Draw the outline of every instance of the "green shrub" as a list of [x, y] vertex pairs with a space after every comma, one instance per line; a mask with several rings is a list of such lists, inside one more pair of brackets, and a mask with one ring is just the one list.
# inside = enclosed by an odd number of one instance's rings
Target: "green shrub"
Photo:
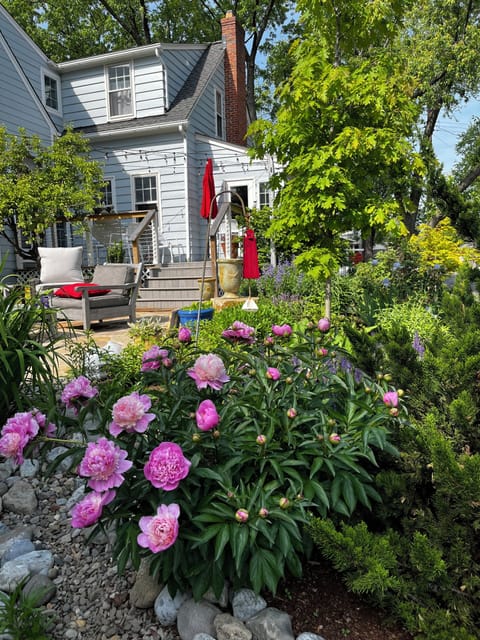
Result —
[[[153, 572], [173, 590], [190, 590], [197, 599], [211, 586], [217, 594], [228, 579], [233, 586], [250, 586], [257, 591], [266, 588], [275, 591], [278, 581], [288, 572], [299, 575], [307, 546], [302, 531], [310, 513], [351, 515], [357, 508], [368, 509], [380, 498], [373, 485], [379, 452], [386, 456], [397, 455], [389, 440], [389, 424], [397, 419], [382, 400], [386, 387], [360, 375], [338, 349], [332, 350], [332, 332], [325, 334], [316, 329], [261, 341], [240, 340], [213, 354], [203, 354], [191, 344], [180, 343], [173, 335], [143, 357], [159, 357], [124, 388], [119, 390], [117, 368], [112, 369], [112, 377], [98, 384], [99, 395], [80, 405], [76, 429], [88, 421], [90, 439], [94, 433], [89, 411], [93, 410], [98, 436], [105, 436], [121, 448], [133, 466], [111, 492], [108, 487], [90, 487], [109, 496], [97, 525], [116, 527], [116, 555], [121, 569], [130, 561], [137, 567], [141, 556], [152, 557]], [[160, 504], [180, 506], [180, 527], [172, 545], [158, 553], [142, 550], [137, 541], [142, 524], [154, 515]], [[159, 443], [172, 447], [177, 444], [188, 461], [188, 473], [174, 486], [153, 486], [144, 467]], [[135, 403], [131, 393], [139, 393], [149, 403], [149, 427], [137, 434], [131, 422], [113, 438], [110, 424], [116, 402]], [[217, 420], [202, 428], [197, 412], [206, 401], [212, 402]], [[201, 362], [210, 363], [217, 377], [211, 387], [206, 384]], [[171, 474], [178, 468], [174, 462], [162, 473]], [[191, 379], [198, 370], [200, 378]]]
[[55, 312], [44, 306], [42, 299], [36, 296], [25, 299], [23, 289], [18, 287], [8, 287], [0, 284], [0, 424], [4, 423], [14, 410], [29, 409], [38, 397], [54, 403], [55, 391], [54, 382], [58, 375], [58, 360], [53, 346], [57, 343]]

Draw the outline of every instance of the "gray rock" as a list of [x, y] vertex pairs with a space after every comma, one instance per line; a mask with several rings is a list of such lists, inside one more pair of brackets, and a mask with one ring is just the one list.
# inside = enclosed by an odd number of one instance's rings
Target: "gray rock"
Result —
[[219, 597], [216, 596], [213, 590], [214, 589], [210, 589], [203, 595], [203, 599], [214, 604], [218, 604], [220, 607], [225, 608], [228, 606], [229, 598], [229, 590], [227, 582], [225, 582], [221, 593]]
[[56, 593], [57, 587], [47, 575], [37, 574], [32, 576], [24, 586], [22, 591], [24, 595], [31, 597], [34, 601], [35, 606], [43, 606], [52, 600]]
[[1, 463], [0, 464], [0, 479], [1, 481], [5, 481], [6, 479], [12, 475], [14, 469], [14, 465], [12, 461], [11, 460], [7, 460]]
[[19, 480], [14, 483], [7, 493], [2, 497], [4, 510], [19, 514], [26, 515], [31, 514], [38, 508], [38, 502], [34, 490], [29, 483], [24, 480]]
[[41, 550], [28, 553], [7, 562], [0, 568], [0, 590], [4, 589], [4, 585], [11, 585], [18, 575], [28, 576], [38, 574], [48, 575], [48, 571], [53, 565], [54, 560], [51, 552], [47, 550]]
[[300, 634], [297, 638], [297, 640], [325, 640], [325, 638], [316, 634], [309, 632], [305, 632]]
[[214, 637], [216, 632], [214, 624], [214, 618], [222, 612], [218, 607], [204, 600], [197, 602], [191, 598], [183, 603], [180, 607], [177, 614], [177, 630], [182, 640], [192, 640], [198, 633], [205, 633]]
[[0, 535], [0, 557], [2, 557], [5, 553], [15, 541], [23, 539], [31, 540], [33, 533], [31, 526], [20, 526], [12, 530], [8, 530], [4, 533]]
[[84, 496], [86, 492], [85, 489], [85, 485], [82, 485], [75, 489], [70, 497], [67, 501], [66, 506], [69, 512]]
[[194, 636], [193, 640], [216, 640], [214, 637], [206, 633], [199, 633]]
[[217, 640], [252, 640], [252, 632], [248, 630], [244, 623], [237, 618], [227, 613], [224, 613], [217, 616], [214, 620], [214, 624], [216, 631]]
[[30, 571], [26, 565], [15, 565], [11, 563], [7, 563], [0, 571], [0, 590], [9, 593], [13, 592], [18, 585], [30, 575]]
[[38, 460], [34, 460], [26, 459], [20, 467], [20, 476], [23, 478], [33, 478], [37, 475], [40, 468], [40, 463]]
[[8, 490], [8, 486], [6, 482], [2, 480], [0, 482], [0, 497], [4, 495]]
[[156, 578], [151, 575], [149, 571], [150, 563], [148, 559], [142, 559], [136, 578], [135, 582], [130, 592], [130, 603], [137, 608], [144, 609], [152, 607], [161, 590], [163, 585], [159, 584]]
[[251, 618], [246, 622], [246, 626], [258, 640], [294, 640], [290, 615], [275, 608], [266, 608]]
[[170, 626], [175, 624], [178, 611], [181, 605], [190, 595], [177, 592], [173, 598], [170, 594], [167, 586], [165, 586], [155, 600], [154, 607], [155, 615], [162, 626]]
[[245, 621], [252, 617], [267, 607], [267, 603], [261, 596], [256, 594], [253, 590], [245, 588], [237, 591], [233, 594], [232, 605], [233, 615], [243, 621]]
[[35, 550], [34, 544], [28, 539], [14, 539], [10, 547], [6, 550], [1, 559], [1, 563], [2, 567], [6, 562], [13, 560], [18, 557], [31, 552]]
[[[48, 451], [46, 458], [48, 463], [52, 462], [57, 459], [58, 456], [69, 450], [65, 447], [59, 446]], [[68, 471], [72, 465], [71, 456], [68, 456], [62, 460], [58, 465], [57, 469], [61, 471]]]

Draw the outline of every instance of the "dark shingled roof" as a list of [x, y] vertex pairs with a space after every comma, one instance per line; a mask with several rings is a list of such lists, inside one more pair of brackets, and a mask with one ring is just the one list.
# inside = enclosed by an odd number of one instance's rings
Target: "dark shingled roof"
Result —
[[202, 55], [172, 103], [170, 109], [161, 115], [137, 118], [83, 127], [75, 129], [87, 135], [96, 133], [120, 131], [126, 129], [137, 128], [140, 134], [143, 127], [148, 128], [152, 126], [187, 121], [196, 102], [202, 94], [208, 81], [223, 58], [224, 52], [224, 47], [222, 42], [210, 44]]

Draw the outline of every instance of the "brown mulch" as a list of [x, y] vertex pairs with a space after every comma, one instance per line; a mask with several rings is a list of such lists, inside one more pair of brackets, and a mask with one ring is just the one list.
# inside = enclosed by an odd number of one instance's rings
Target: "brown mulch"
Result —
[[327, 640], [412, 640], [413, 637], [399, 626], [389, 621], [387, 613], [355, 595], [348, 592], [340, 577], [326, 562], [312, 562], [306, 564], [302, 578], [288, 578], [280, 584], [275, 596], [263, 594], [269, 605], [285, 611], [291, 616], [294, 635], [297, 636], [303, 632], [310, 632], [322, 636]]

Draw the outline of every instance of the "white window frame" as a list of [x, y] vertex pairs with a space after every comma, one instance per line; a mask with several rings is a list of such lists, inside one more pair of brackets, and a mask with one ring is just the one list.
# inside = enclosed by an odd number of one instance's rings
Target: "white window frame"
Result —
[[[268, 187], [268, 181], [260, 181], [258, 185], [258, 209], [267, 208], [271, 208], [273, 200], [273, 195], [272, 191]], [[262, 203], [262, 194], [264, 195], [264, 199], [268, 199], [268, 203]]]
[[108, 203], [101, 201], [100, 204], [101, 207], [112, 207], [115, 211], [116, 207], [116, 198], [115, 179], [114, 177], [106, 176], [104, 176], [103, 179], [104, 182], [110, 183], [111, 201], [112, 202]]
[[[159, 263], [159, 236], [162, 232], [162, 222], [160, 214], [159, 216], [160, 204], [160, 176], [156, 173], [139, 173], [131, 176], [132, 209], [137, 211], [152, 208], [151, 204], [154, 204], [158, 214], [154, 217], [154, 223], [152, 229], [152, 241], [153, 263]], [[144, 178], [155, 179], [156, 196], [156, 200], [148, 200], [141, 202], [137, 202], [136, 197], [136, 188], [135, 181], [140, 178]]]
[[[215, 131], [217, 136], [221, 139], [225, 139], [226, 132], [225, 111], [225, 105], [224, 92], [220, 89], [217, 86], [214, 90], [214, 103]], [[220, 112], [218, 108], [220, 104]], [[219, 120], [221, 125], [219, 128]]]
[[[41, 76], [42, 98], [43, 103], [48, 111], [58, 114], [60, 114], [62, 109], [61, 96], [61, 86], [60, 77], [56, 74], [47, 69], [41, 68]], [[51, 81], [55, 82], [56, 86], [56, 90], [57, 106], [55, 107], [47, 104], [47, 99], [48, 97], [46, 89], [46, 82], [47, 78]]]
[[[135, 117], [135, 100], [133, 66], [132, 61], [128, 62], [111, 65], [105, 67], [105, 79], [106, 101], [107, 111], [109, 120], [114, 121]], [[110, 70], [120, 67], [127, 67], [129, 71], [129, 78], [130, 84], [128, 88], [130, 90], [131, 110], [129, 113], [117, 114], [119, 115], [112, 114], [111, 110], [110, 95], [116, 91], [120, 91], [120, 89], [112, 90], [110, 88]]]

